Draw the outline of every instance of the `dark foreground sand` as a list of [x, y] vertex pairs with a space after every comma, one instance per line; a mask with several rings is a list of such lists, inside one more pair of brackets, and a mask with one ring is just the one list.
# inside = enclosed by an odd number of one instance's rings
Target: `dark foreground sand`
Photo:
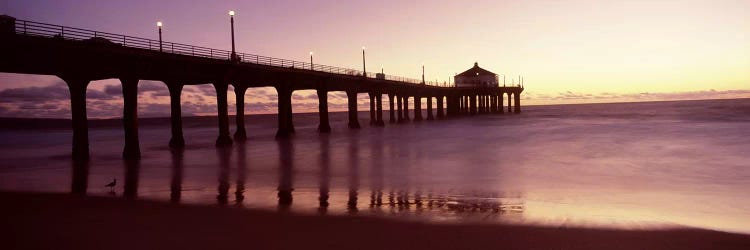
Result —
[[396, 221], [374, 218], [294, 215], [260, 211], [211, 206], [191, 206], [100, 197], [80, 197], [62, 194], [0, 193], [1, 230], [0, 249], [294, 249], [750, 249], [750, 236], [695, 229], [636, 231], [496, 225], [438, 225]]

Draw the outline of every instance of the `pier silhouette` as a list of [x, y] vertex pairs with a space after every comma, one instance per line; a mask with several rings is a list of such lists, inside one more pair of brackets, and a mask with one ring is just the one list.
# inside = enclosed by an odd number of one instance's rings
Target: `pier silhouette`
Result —
[[[421, 80], [350, 69], [235, 52], [163, 41], [15, 19], [9, 16], [0, 16], [0, 48], [4, 58], [0, 63], [0, 72], [59, 76], [69, 87], [73, 136], [72, 152], [74, 176], [86, 176], [89, 154], [89, 142], [86, 103], [86, 89], [91, 81], [106, 79], [119, 79], [122, 85], [125, 140], [122, 156], [127, 173], [137, 172], [141, 151], [138, 132], [137, 86], [140, 80], [162, 81], [169, 89], [171, 116], [171, 138], [168, 146], [182, 149], [186, 144], [183, 134], [180, 98], [184, 85], [211, 84], [215, 88], [219, 131], [215, 146], [222, 147], [247, 139], [244, 115], [244, 96], [248, 88], [274, 87], [278, 95], [278, 121], [277, 138], [287, 138], [295, 132], [292, 114], [292, 93], [298, 90], [316, 90], [319, 102], [319, 133], [330, 133], [327, 92], [345, 91], [348, 101], [348, 128], [360, 129], [357, 107], [357, 93], [368, 93], [370, 102], [370, 125], [385, 126], [382, 103], [383, 94], [389, 99], [389, 124], [453, 118], [467, 115], [504, 113], [503, 100], [507, 96], [507, 112], [521, 113], [520, 96], [524, 89], [521, 85], [511, 86], [458, 87]], [[233, 86], [236, 96], [236, 132], [230, 135], [227, 93], [229, 85]], [[137, 184], [138, 175], [128, 175], [125, 181], [126, 196], [135, 196], [136, 192], [130, 187]], [[73, 193], [85, 193], [87, 182], [82, 179], [74, 181]], [[410, 117], [409, 100], [413, 103], [413, 117]], [[288, 190], [279, 189], [280, 198]], [[426, 100], [426, 112], [421, 108]], [[176, 158], [181, 158], [181, 153], [175, 152]]]

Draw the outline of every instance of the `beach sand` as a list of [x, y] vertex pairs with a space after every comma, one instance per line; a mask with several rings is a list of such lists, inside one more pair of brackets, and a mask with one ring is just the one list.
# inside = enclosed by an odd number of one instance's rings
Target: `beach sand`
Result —
[[180, 205], [161, 202], [104, 197], [86, 197], [61, 194], [21, 193], [0, 192], [2, 220], [2, 238], [0, 249], [264, 249], [749, 249], [750, 236], [698, 229], [620, 230], [573, 228], [560, 228], [508, 225], [432, 224], [353, 216], [331, 216], [303, 215], [219, 206]]

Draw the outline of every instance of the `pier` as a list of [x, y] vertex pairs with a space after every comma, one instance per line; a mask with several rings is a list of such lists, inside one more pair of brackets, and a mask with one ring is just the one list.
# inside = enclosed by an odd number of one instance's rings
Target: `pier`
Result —
[[[86, 90], [89, 82], [106, 79], [120, 79], [124, 101], [123, 124], [126, 138], [123, 153], [124, 159], [138, 159], [140, 155], [138, 131], [137, 87], [139, 80], [162, 81], [169, 89], [171, 104], [171, 136], [169, 147], [182, 148], [186, 143], [183, 137], [180, 98], [184, 85], [212, 84], [216, 92], [219, 133], [216, 140], [217, 148], [247, 139], [244, 120], [244, 96], [248, 88], [274, 87], [278, 95], [278, 123], [277, 138], [284, 138], [294, 134], [292, 95], [296, 90], [316, 90], [319, 102], [319, 133], [331, 133], [328, 115], [327, 92], [344, 91], [348, 98], [349, 129], [360, 129], [360, 124], [357, 109], [357, 93], [368, 93], [370, 102], [370, 124], [376, 127], [400, 123], [439, 120], [464, 116], [505, 113], [504, 100], [507, 100], [507, 113], [521, 113], [520, 96], [524, 89], [521, 85], [475, 88], [446, 86], [421, 80], [359, 70], [296, 61], [149, 39], [16, 19], [8, 16], [0, 16], [0, 48], [3, 58], [0, 62], [0, 72], [57, 76], [65, 81], [69, 89], [73, 135], [73, 158], [84, 160], [89, 158], [89, 145], [86, 106]], [[233, 86], [236, 96], [236, 132], [230, 132], [227, 92], [229, 85]], [[384, 120], [382, 100], [384, 95], [389, 99], [388, 122]], [[413, 103], [414, 117], [409, 116], [409, 100]], [[422, 116], [422, 104], [426, 100], [426, 117]]]

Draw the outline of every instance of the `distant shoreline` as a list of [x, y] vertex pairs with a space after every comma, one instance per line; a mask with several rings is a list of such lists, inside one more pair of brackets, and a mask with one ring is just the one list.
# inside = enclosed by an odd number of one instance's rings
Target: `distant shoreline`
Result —
[[503, 249], [746, 249], [750, 242], [750, 235], [737, 234], [691, 228], [655, 230], [624, 230], [502, 225], [440, 224], [408, 222], [358, 216], [314, 216], [216, 206], [178, 205], [162, 202], [102, 197], [88, 197], [63, 194], [23, 193], [0, 192], [0, 199], [5, 202], [0, 211], [4, 216], [2, 222], [3, 249], [231, 249], [242, 248], [265, 249], [484, 249], [492, 248]]

